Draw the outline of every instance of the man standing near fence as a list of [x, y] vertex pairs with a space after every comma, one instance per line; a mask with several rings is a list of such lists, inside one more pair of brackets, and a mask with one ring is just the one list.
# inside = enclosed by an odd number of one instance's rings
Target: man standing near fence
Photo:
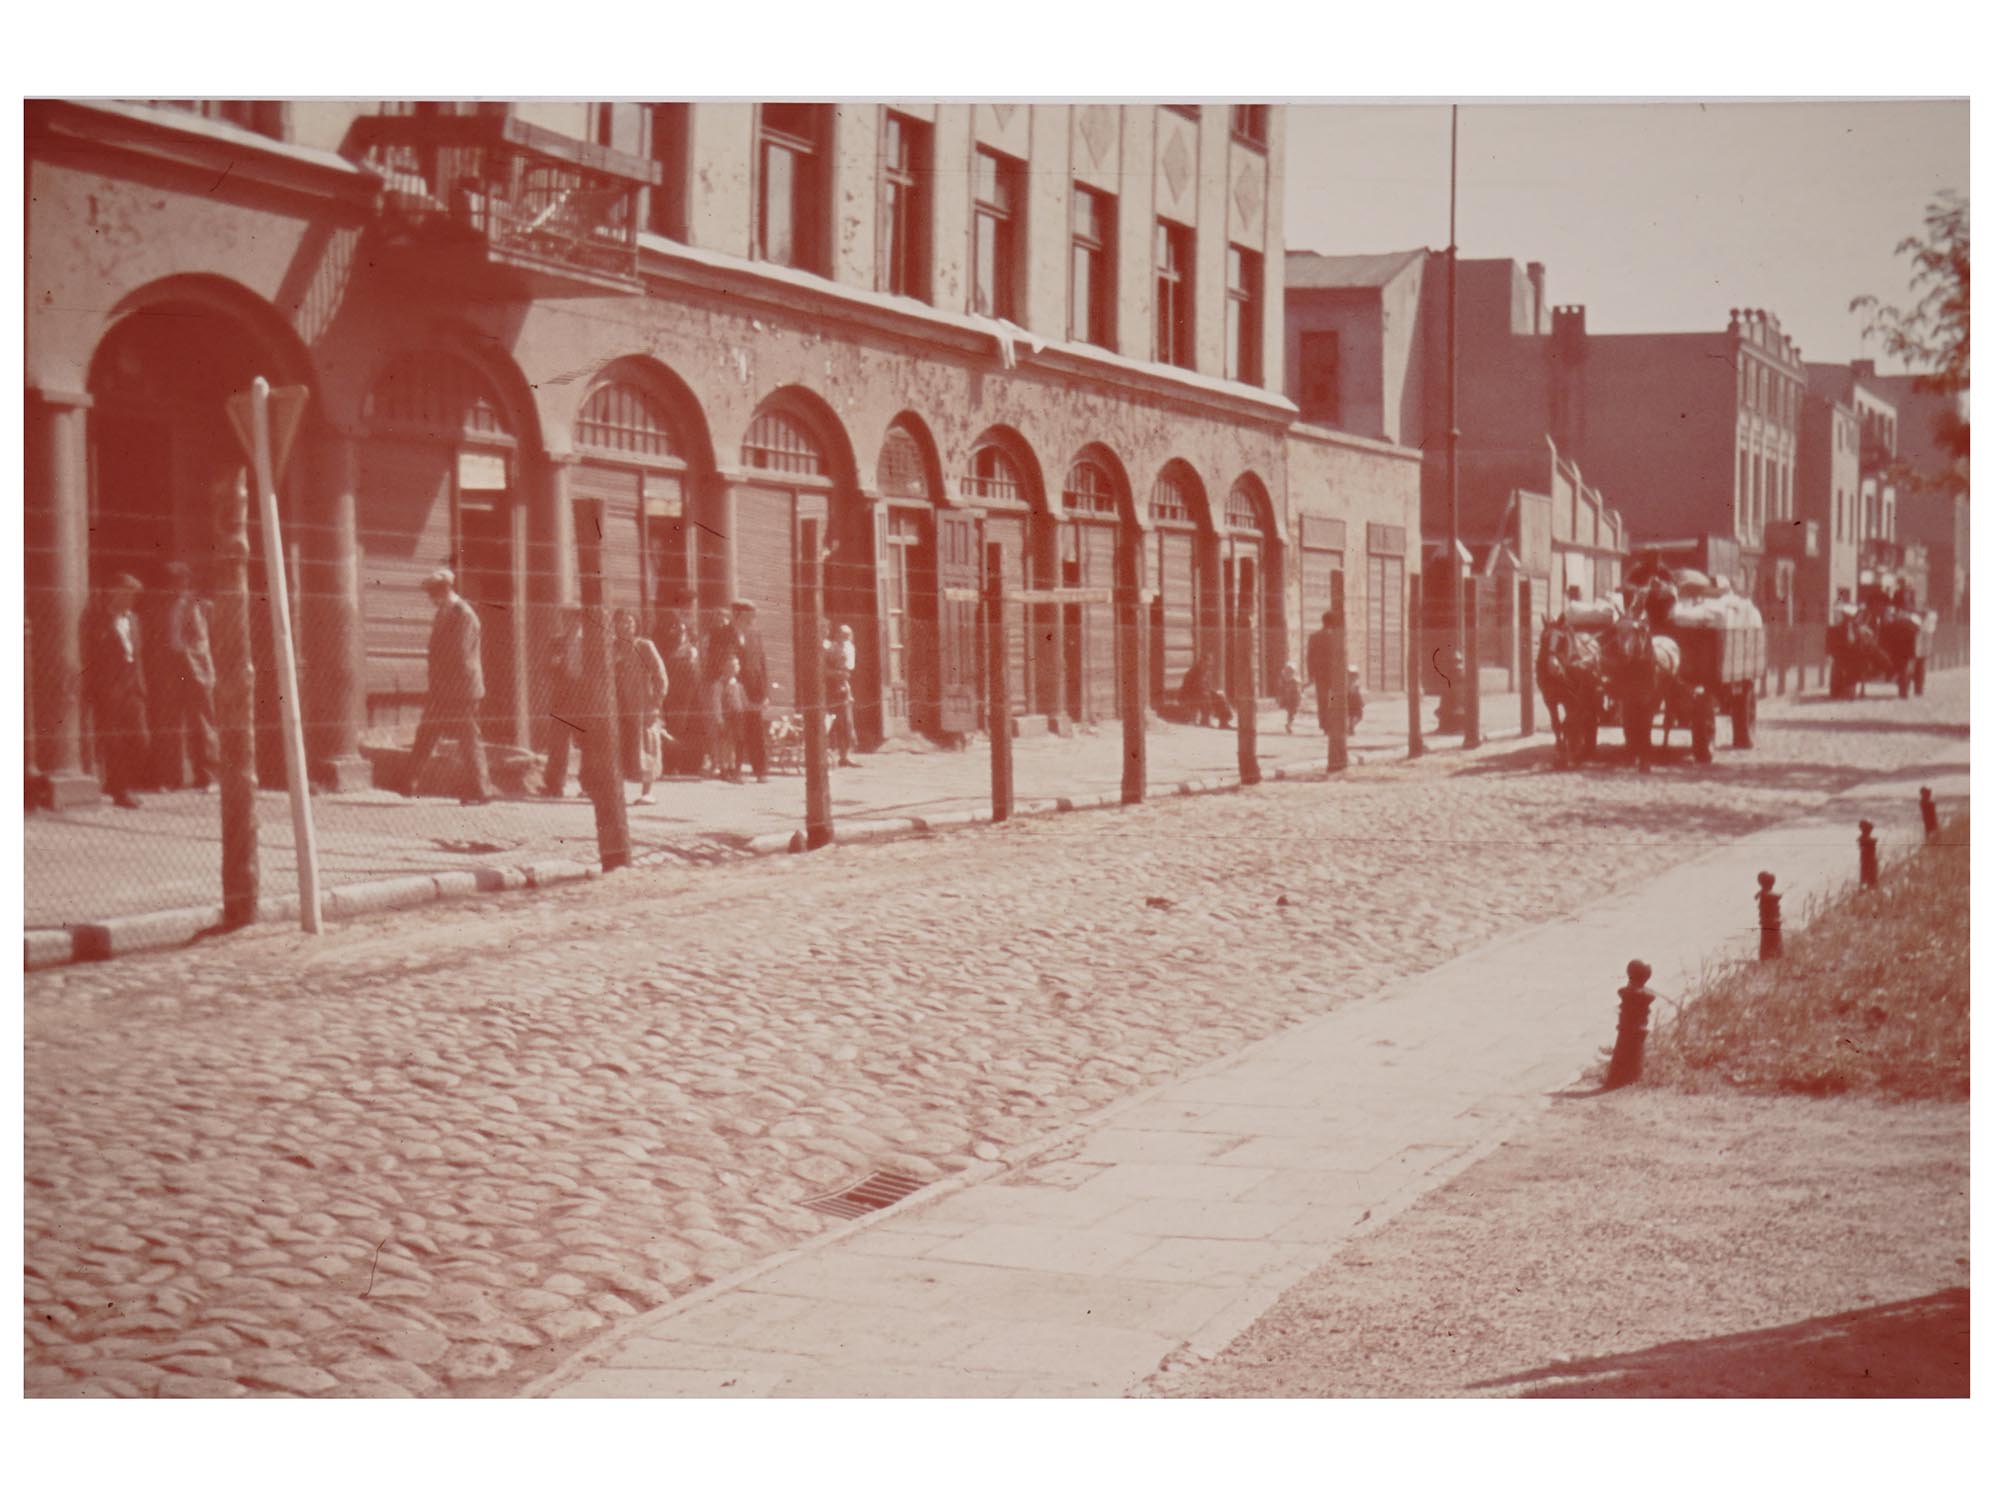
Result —
[[1331, 728], [1330, 704], [1334, 703], [1339, 666], [1335, 653], [1334, 627], [1336, 623], [1336, 614], [1330, 610], [1323, 613], [1321, 628], [1310, 636], [1307, 643], [1306, 662], [1307, 677], [1313, 689], [1319, 726], [1322, 733], [1329, 733]]
[[478, 805], [492, 800], [477, 721], [484, 694], [479, 620], [471, 605], [455, 591], [455, 575], [448, 569], [439, 569], [422, 585], [436, 606], [428, 650], [427, 699], [409, 760], [405, 795], [417, 797], [424, 768], [440, 737], [460, 741], [466, 761], [466, 789], [460, 800], [463, 805]]
[[161, 761], [167, 785], [178, 786], [188, 774], [197, 790], [209, 789], [217, 758], [214, 701], [215, 670], [210, 645], [210, 608], [207, 600], [194, 591], [190, 566], [176, 560], [165, 567], [170, 592], [164, 615], [164, 639], [154, 665], [156, 673], [152, 695], [158, 725]]
[[144, 773], [147, 741], [147, 695], [139, 618], [135, 606], [141, 590], [140, 582], [128, 573], [114, 577], [86, 626], [84, 649], [85, 688], [94, 723], [96, 747], [103, 789], [120, 809], [139, 807], [132, 791]]

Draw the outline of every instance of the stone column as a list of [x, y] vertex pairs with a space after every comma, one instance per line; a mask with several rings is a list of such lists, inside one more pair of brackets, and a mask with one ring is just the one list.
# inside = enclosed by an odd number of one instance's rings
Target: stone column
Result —
[[366, 723], [366, 654], [362, 594], [362, 549], [358, 532], [358, 457], [356, 441], [347, 433], [329, 432], [311, 449], [311, 481], [319, 523], [310, 529], [302, 630], [312, 644], [314, 679], [305, 692], [311, 735], [308, 746], [312, 779], [340, 791], [370, 784], [370, 767], [360, 752], [360, 737]]
[[82, 770], [82, 622], [89, 596], [89, 527], [87, 413], [92, 399], [82, 392], [30, 391], [26, 439], [30, 489], [27, 506], [26, 602], [37, 660], [24, 664], [34, 684], [36, 745], [32, 749], [32, 793], [41, 804], [58, 809], [95, 801], [101, 796], [96, 780]]

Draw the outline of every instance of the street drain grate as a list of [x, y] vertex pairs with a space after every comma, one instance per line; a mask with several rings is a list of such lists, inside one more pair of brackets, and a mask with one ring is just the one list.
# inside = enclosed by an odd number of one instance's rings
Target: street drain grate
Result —
[[839, 1217], [853, 1219], [889, 1206], [927, 1185], [924, 1180], [902, 1173], [887, 1170], [874, 1173], [840, 1192], [805, 1200], [801, 1206]]

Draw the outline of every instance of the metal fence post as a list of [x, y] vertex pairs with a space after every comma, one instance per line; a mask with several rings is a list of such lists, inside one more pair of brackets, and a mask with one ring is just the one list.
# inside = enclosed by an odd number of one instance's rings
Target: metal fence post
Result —
[[1013, 728], [1008, 677], [1008, 644], [1006, 634], [1005, 548], [999, 543], [987, 543], [985, 549], [985, 609], [987, 640], [987, 717], [991, 757], [992, 822], [1004, 822], [1012, 815], [1014, 796], [1012, 745]]
[[250, 649], [248, 482], [242, 472], [218, 490], [215, 518], [214, 639], [222, 858], [223, 926], [243, 926], [256, 919], [260, 882], [253, 745], [254, 665]]
[[795, 649], [799, 668], [803, 742], [806, 813], [805, 847], [810, 851], [831, 844], [833, 836], [827, 749], [821, 586], [822, 569], [820, 520], [814, 516], [800, 519], [797, 589], [799, 597], [794, 611]]

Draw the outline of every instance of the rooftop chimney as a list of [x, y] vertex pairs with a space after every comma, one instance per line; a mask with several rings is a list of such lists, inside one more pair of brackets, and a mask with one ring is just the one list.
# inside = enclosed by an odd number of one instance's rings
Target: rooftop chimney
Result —
[[1545, 263], [1530, 261], [1525, 268], [1533, 292], [1533, 319], [1532, 332], [1538, 335], [1544, 332], [1545, 284]]

